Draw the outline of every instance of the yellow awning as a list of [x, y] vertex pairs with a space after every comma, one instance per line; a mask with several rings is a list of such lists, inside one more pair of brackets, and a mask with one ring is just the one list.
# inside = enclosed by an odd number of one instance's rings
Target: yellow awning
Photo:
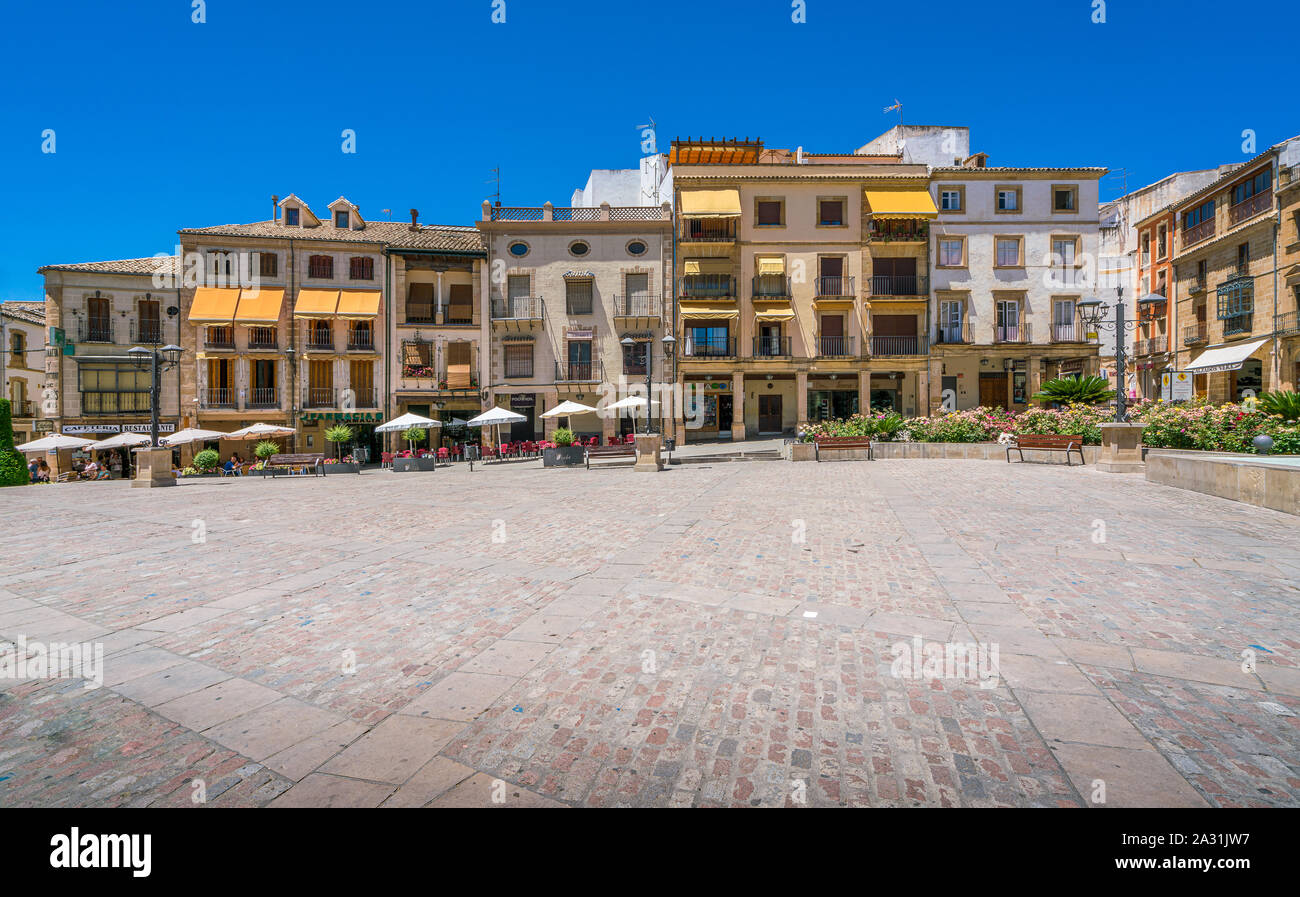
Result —
[[762, 275], [774, 274], [775, 275], [783, 275], [785, 272], [785, 261], [783, 257], [762, 257], [757, 260], [757, 274]]
[[235, 317], [237, 323], [252, 325], [272, 325], [278, 323], [285, 290], [279, 287], [264, 287], [259, 289], [243, 289], [240, 293], [239, 302]]
[[376, 317], [379, 309], [380, 292], [376, 290], [342, 290], [338, 303], [337, 316], [346, 319], [367, 319]]
[[754, 302], [755, 321], [770, 322], [783, 322], [794, 318], [795, 313], [788, 302], [762, 303]]
[[683, 273], [687, 275], [710, 274], [731, 274], [732, 264], [729, 259], [707, 259], [686, 259], [683, 263]]
[[229, 324], [233, 321], [241, 290], [234, 288], [198, 287], [195, 292], [188, 319], [191, 324]]
[[937, 218], [938, 211], [927, 189], [923, 187], [873, 187], [865, 190], [865, 197], [872, 215], [877, 218], [894, 219], [918, 219]]
[[300, 289], [294, 309], [294, 318], [322, 318], [333, 317], [337, 312], [340, 290], [314, 289]]
[[681, 300], [679, 304], [679, 314], [684, 319], [730, 319], [739, 317], [739, 310], [733, 303], [704, 301]]
[[706, 189], [686, 190], [682, 191], [682, 213], [683, 217], [702, 218], [715, 218], [738, 217], [742, 214], [738, 189]]

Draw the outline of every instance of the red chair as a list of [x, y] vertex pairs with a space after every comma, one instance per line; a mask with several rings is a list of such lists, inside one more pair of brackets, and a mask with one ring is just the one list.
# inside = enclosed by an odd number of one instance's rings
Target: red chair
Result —
[[630, 433], [626, 435], [624, 444], [635, 444], [635, 434]]
[[439, 448], [437, 451], [437, 456], [439, 461], [448, 461], [450, 458], [450, 454], [448, 448], [444, 446]]
[[386, 466], [391, 468], [393, 461], [393, 454], [390, 452], [381, 452], [381, 469]]

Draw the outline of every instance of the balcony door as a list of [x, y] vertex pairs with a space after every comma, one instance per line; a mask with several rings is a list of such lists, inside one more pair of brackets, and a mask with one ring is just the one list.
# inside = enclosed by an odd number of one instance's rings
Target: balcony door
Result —
[[1068, 341], [1074, 339], [1075, 321], [1075, 304], [1073, 299], [1058, 299], [1053, 302], [1053, 336], [1055, 341]]
[[228, 358], [215, 359], [211, 358], [207, 360], [207, 399], [206, 404], [210, 406], [225, 406], [234, 404], [234, 377], [233, 360]]
[[906, 296], [917, 294], [916, 259], [911, 256], [901, 258], [873, 258], [873, 279], [872, 292], [877, 295]]
[[592, 340], [570, 340], [567, 344], [568, 380], [592, 380]]
[[625, 275], [626, 297], [625, 307], [622, 311], [626, 315], [643, 315], [649, 313], [649, 273], [629, 273]]
[[105, 342], [111, 341], [110, 331], [111, 327], [110, 318], [110, 302], [108, 298], [96, 297], [87, 299], [86, 309], [88, 328], [88, 341]]
[[997, 303], [996, 313], [997, 342], [1018, 342], [1020, 337], [1020, 305], [1018, 301], [1010, 300], [1002, 300]]
[[942, 300], [939, 306], [939, 327], [940, 341], [946, 344], [962, 343], [962, 321], [963, 303], [959, 300]]
[[333, 404], [333, 362], [312, 360], [309, 364], [308, 376], [308, 404], [313, 407], [327, 407]]
[[473, 299], [472, 284], [451, 284], [449, 288], [449, 303], [445, 323], [452, 324], [473, 324]]
[[375, 403], [374, 390], [374, 365], [372, 361], [353, 360], [350, 364], [350, 387], [353, 391], [354, 407], [361, 408], [373, 407]]
[[819, 354], [826, 356], [839, 356], [848, 354], [845, 350], [844, 317], [840, 315], [825, 315], [821, 317], [820, 328], [820, 337]]
[[467, 389], [472, 387], [472, 344], [467, 341], [446, 343], [447, 375], [447, 389]]
[[269, 407], [277, 405], [276, 361], [270, 360], [254, 360], [251, 365], [251, 393], [249, 397], [249, 404], [254, 406]]
[[138, 300], [138, 338], [139, 342], [154, 343], [160, 342], [161, 334], [160, 303], [156, 300]]
[[524, 275], [509, 275], [507, 281], [507, 312], [506, 317], [513, 318], [522, 316], [531, 294], [531, 277], [525, 273]]

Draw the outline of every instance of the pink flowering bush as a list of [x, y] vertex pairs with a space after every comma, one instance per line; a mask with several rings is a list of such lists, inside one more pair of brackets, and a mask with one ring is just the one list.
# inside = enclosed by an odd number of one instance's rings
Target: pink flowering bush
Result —
[[1269, 415], [1259, 408], [1235, 404], [1213, 405], [1199, 399], [1190, 403], [1177, 405], [1148, 402], [1137, 406], [1129, 417], [1145, 425], [1142, 441], [1146, 446], [1231, 452], [1253, 452], [1252, 439], [1262, 433], [1274, 438], [1274, 454], [1292, 454], [1300, 452], [1300, 422], [1286, 420], [1280, 415]]
[[1099, 445], [1101, 441], [1100, 424], [1113, 421], [1113, 412], [1107, 406], [1080, 404], [1075, 403], [1061, 409], [1031, 408], [1016, 416], [1012, 433], [1034, 435], [1046, 434], [1083, 435], [1085, 445]]
[[996, 441], [1002, 433], [1011, 431], [1016, 416], [1000, 407], [992, 408], [981, 406], [977, 408], [950, 412], [928, 418], [915, 418], [907, 420], [902, 431], [911, 442], [943, 442], [966, 443]]

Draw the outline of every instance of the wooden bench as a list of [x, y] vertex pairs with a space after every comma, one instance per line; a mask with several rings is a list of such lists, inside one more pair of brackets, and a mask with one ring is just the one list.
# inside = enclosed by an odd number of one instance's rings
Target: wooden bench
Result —
[[625, 445], [590, 446], [586, 447], [584, 454], [585, 467], [589, 470], [591, 458], [626, 457], [636, 457], [636, 445]]
[[1087, 464], [1082, 451], [1083, 441], [1082, 435], [1034, 434], [1015, 435], [1014, 442], [1007, 446], [1007, 462], [1011, 462], [1010, 453], [1014, 450], [1019, 452], [1021, 461], [1025, 461], [1023, 450], [1046, 451], [1060, 451], [1066, 453], [1067, 465], [1071, 464], [1070, 453], [1075, 451], [1079, 456], [1082, 463]]
[[866, 436], [848, 436], [840, 437], [816, 436], [814, 442], [815, 461], [820, 462], [820, 455], [823, 451], [846, 450], [854, 449], [858, 450], [866, 449], [869, 460], [874, 460], [871, 448], [871, 438]]
[[284, 470], [291, 474], [296, 470], [303, 470], [310, 469], [314, 475], [324, 476], [324, 454], [302, 453], [293, 454], [275, 454], [268, 459], [262, 471], [263, 477], [270, 475], [273, 479], [277, 470]]

